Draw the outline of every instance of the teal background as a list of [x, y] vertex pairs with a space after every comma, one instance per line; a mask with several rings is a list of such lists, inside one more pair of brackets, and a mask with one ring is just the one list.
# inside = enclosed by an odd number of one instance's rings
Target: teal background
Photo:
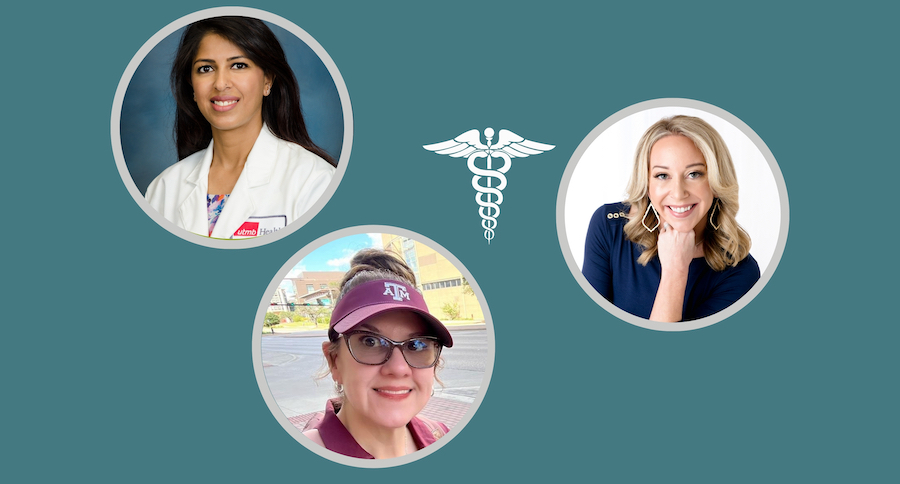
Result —
[[[897, 479], [898, 392], [896, 219], [897, 8], [868, 2], [808, 5], [645, 2], [633, 5], [586, 5], [582, 2], [331, 2], [275, 1], [248, 4], [291, 20], [312, 35], [330, 54], [346, 82], [353, 106], [355, 135], [346, 175], [330, 203], [305, 228], [261, 248], [222, 251], [188, 243], [164, 230], [145, 215], [123, 186], [110, 147], [110, 115], [115, 89], [128, 62], [146, 40], [174, 19], [215, 4], [163, 0], [135, 5], [116, 2], [26, 3], [6, 7], [0, 36], [5, 47], [2, 199], [8, 218], [3, 245], [4, 328], [0, 356], [4, 378], [2, 459], [5, 476], [31, 482], [84, 478], [100, 482], [227, 482], [357, 478], [380, 483], [415, 476], [425, 482], [462, 481], [480, 477], [533, 481], [574, 477], [613, 482], [891, 482]], [[468, 267], [489, 301], [496, 336], [496, 363], [485, 401], [466, 428], [436, 454], [398, 468], [375, 470], [344, 467], [312, 454], [281, 429], [262, 400], [253, 372], [250, 345], [254, 314], [274, 273], [306, 243], [337, 229], [362, 224], [394, 225], [415, 231], [442, 244]], [[691, 98], [716, 105], [742, 119], [767, 143], [781, 167], [790, 197], [791, 227], [784, 256], [766, 289], [739, 313], [711, 327], [684, 333], [661, 333], [632, 326], [609, 315], [581, 290], [566, 267], [556, 234], [555, 205], [561, 175], [579, 142], [606, 117], [636, 102], [665, 97]], [[553, 151], [513, 162], [495, 240], [485, 244], [465, 163], [421, 148], [488, 125], [556, 146]]]

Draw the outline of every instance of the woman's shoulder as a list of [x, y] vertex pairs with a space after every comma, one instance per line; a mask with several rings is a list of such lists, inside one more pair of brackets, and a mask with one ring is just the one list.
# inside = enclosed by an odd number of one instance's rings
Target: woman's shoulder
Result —
[[702, 273], [694, 282], [691, 292], [703, 296], [696, 300], [685, 316], [686, 320], [700, 319], [720, 311], [732, 305], [747, 293], [757, 282], [760, 278], [760, 271], [757, 261], [749, 254], [735, 266], [727, 268], [721, 271], [715, 271], [710, 268]]
[[176, 186], [187, 180], [198, 168], [205, 161], [207, 149], [203, 149], [171, 165], [161, 172], [149, 185], [146, 194], [149, 200], [162, 186]]
[[277, 157], [288, 162], [283, 165], [283, 169], [296, 173], [302, 173], [306, 176], [310, 175], [315, 176], [319, 174], [326, 174], [330, 175], [334, 173], [335, 167], [319, 156], [296, 143], [279, 138], [264, 126], [263, 132], [266, 136], [268, 142], [273, 143], [277, 148]]
[[298, 161], [305, 164], [311, 165], [314, 170], [319, 171], [323, 171], [331, 173], [335, 172], [335, 167], [322, 158], [303, 147], [295, 143], [282, 140], [288, 150], [290, 159]]
[[203, 149], [188, 156], [165, 169], [154, 181], [159, 180], [176, 180], [181, 181], [190, 173], [198, 167], [204, 160], [207, 149]]
[[751, 254], [747, 254], [747, 256], [732, 269], [746, 277], [751, 278], [755, 280], [759, 279], [761, 275], [758, 263]]
[[627, 222], [627, 217], [629, 210], [629, 206], [624, 202], [618, 202], [614, 203], [609, 203], [601, 206], [594, 212], [594, 217], [600, 216], [600, 218], [610, 220], [622, 220]]
[[310, 429], [312, 430], [307, 430], [303, 432], [304, 437], [305, 436], [320, 446], [325, 447], [325, 445], [322, 439], [318, 429]]
[[606, 237], [622, 233], [624, 225], [628, 222], [628, 215], [629, 207], [623, 202], [603, 204], [595, 211], [592, 217], [589, 228], [589, 233], [597, 233], [598, 231], [606, 234]]
[[759, 265], [753, 256], [749, 254], [734, 266], [727, 267], [722, 271], [711, 271], [710, 276], [716, 279], [716, 284], [737, 285], [749, 289], [761, 276]]
[[444, 424], [436, 420], [425, 417], [420, 414], [413, 418], [410, 424], [413, 430], [426, 446], [441, 438], [449, 432], [449, 428]]
[[279, 140], [278, 160], [271, 173], [275, 176], [279, 185], [285, 193], [293, 194], [298, 215], [307, 211], [322, 197], [334, 177], [335, 171], [334, 167], [318, 156], [295, 143]]

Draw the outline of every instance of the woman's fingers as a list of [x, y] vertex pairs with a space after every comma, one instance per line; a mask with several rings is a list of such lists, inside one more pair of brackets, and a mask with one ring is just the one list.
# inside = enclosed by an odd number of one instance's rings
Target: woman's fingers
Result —
[[663, 223], [661, 231], [658, 240], [657, 250], [659, 259], [664, 269], [673, 268], [686, 269], [692, 259], [694, 248], [694, 231], [680, 232], [675, 230], [667, 223]]

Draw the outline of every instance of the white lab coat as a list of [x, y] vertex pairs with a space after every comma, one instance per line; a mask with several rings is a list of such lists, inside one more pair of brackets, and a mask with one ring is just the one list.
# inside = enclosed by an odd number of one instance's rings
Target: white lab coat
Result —
[[215, 238], [245, 238], [269, 233], [285, 227], [306, 212], [323, 194], [333, 176], [335, 169], [326, 161], [296, 144], [279, 139], [264, 125], [249, 155], [242, 172], [225, 204], [212, 233], [208, 233], [208, 215], [206, 201], [208, 190], [208, 176], [213, 154], [213, 142], [205, 149], [191, 155], [166, 169], [149, 186], [145, 196], [150, 204], [168, 220], [191, 232]]

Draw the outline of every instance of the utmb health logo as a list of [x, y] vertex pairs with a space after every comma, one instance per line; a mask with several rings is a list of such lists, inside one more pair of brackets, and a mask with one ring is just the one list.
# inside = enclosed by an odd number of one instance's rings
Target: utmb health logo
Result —
[[[502, 191], [507, 185], [506, 173], [511, 169], [511, 158], [522, 158], [543, 153], [554, 148], [555, 146], [528, 140], [506, 129], [501, 129], [498, 134], [496, 143], [492, 143], [495, 132], [492, 128], [485, 128], [484, 135], [486, 143], [481, 143], [481, 136], [477, 129], [469, 130], [450, 140], [422, 146], [427, 150], [443, 155], [448, 155], [455, 158], [467, 158], [468, 169], [473, 173], [472, 184], [476, 191], [475, 199], [479, 207], [479, 214], [482, 218], [481, 225], [484, 231], [484, 238], [490, 243], [495, 236], [503, 196]], [[502, 161], [502, 166], [495, 167], [495, 161]]]

